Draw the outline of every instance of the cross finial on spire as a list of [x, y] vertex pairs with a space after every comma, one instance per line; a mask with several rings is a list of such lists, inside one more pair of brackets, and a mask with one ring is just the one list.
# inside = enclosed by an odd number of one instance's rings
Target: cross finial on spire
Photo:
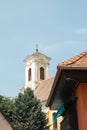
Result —
[[36, 44], [36, 52], [38, 52], [38, 44]]

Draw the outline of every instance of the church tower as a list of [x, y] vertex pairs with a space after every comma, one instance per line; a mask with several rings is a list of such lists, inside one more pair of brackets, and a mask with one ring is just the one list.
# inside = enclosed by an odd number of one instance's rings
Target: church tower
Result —
[[44, 80], [48, 79], [49, 77], [50, 67], [50, 63], [48, 62], [52, 59], [43, 54], [39, 52], [38, 53], [38, 49], [36, 49], [36, 52], [29, 56], [29, 55], [25, 58], [24, 63], [25, 61], [25, 88], [29, 87], [33, 90], [35, 90], [36, 87]]

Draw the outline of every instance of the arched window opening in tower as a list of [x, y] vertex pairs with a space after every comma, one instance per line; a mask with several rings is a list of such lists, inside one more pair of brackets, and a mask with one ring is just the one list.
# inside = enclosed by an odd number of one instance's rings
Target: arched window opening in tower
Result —
[[32, 80], [31, 79], [31, 68], [29, 68], [28, 73], [28, 81]]
[[44, 80], [44, 68], [42, 66], [40, 69], [40, 79]]

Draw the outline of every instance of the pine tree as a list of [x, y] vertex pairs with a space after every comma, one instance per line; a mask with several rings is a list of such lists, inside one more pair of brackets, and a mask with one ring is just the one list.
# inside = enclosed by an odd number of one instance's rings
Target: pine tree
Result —
[[41, 107], [40, 101], [38, 100], [37, 99], [34, 95], [32, 90], [29, 88], [25, 90], [24, 93], [25, 94], [19, 93], [19, 94], [17, 98], [16, 97], [13, 109], [13, 117], [12, 115], [13, 121], [13, 125], [15, 130], [49, 130], [48, 121], [47, 121], [45, 113], [42, 112]]

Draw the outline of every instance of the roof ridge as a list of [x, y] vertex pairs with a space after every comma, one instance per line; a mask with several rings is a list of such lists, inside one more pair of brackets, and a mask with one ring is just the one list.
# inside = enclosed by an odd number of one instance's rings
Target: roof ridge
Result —
[[81, 58], [87, 54], [87, 51], [85, 51], [77, 55], [72, 58], [69, 59], [65, 61], [60, 63], [59, 65], [61, 66], [62, 65], [70, 65], [74, 63], [79, 60], [81, 59], [79, 58]]

